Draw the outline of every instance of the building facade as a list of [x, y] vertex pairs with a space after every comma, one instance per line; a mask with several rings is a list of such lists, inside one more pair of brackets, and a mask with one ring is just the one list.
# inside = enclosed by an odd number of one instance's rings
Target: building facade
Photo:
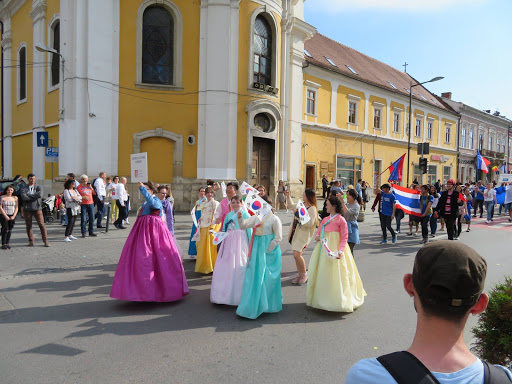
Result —
[[[302, 102], [301, 97], [304, 42], [315, 33], [315, 29], [303, 20], [303, 0], [5, 0], [0, 3], [0, 20], [2, 24], [3, 75], [2, 120], [2, 162], [3, 178], [33, 172], [44, 186], [58, 192], [67, 173], [97, 175], [101, 170], [113, 175], [130, 176], [130, 153], [148, 152], [149, 178], [159, 183], [171, 183], [179, 208], [186, 209], [196, 198], [196, 190], [209, 178], [219, 180], [244, 180], [265, 185], [272, 195], [279, 179], [287, 180], [295, 189], [300, 187], [300, 170], [294, 163], [292, 135], [301, 133]], [[37, 146], [37, 132], [48, 131], [51, 146], [59, 148], [59, 163], [45, 163], [45, 148]]]
[[[461, 115], [461, 120], [459, 126], [459, 159], [458, 178], [463, 182], [479, 180], [486, 181], [498, 181], [499, 177], [498, 173], [505, 169], [509, 168], [510, 141], [509, 136], [512, 125], [512, 121], [502, 116], [497, 112], [491, 114], [490, 110], [482, 111], [460, 102], [455, 101], [451, 99], [451, 93], [442, 93], [442, 100], [450, 106]], [[490, 161], [489, 172], [487, 175], [477, 169], [477, 149], [486, 158]], [[498, 171], [492, 170], [493, 167], [498, 167]]]
[[[303, 167], [302, 179], [308, 187], [321, 188], [320, 178], [324, 174], [339, 180], [345, 185], [354, 184], [359, 179], [365, 180], [375, 189], [389, 178], [389, 170], [378, 176], [395, 161], [408, 151], [409, 93], [412, 85], [419, 83], [407, 74], [319, 34], [312, 38], [306, 41], [305, 57], [308, 65], [304, 70], [303, 83], [303, 96], [302, 137], [295, 136], [291, 139], [303, 144], [301, 149], [297, 145], [296, 152], [300, 151], [300, 163]], [[433, 183], [439, 179], [443, 181], [456, 177], [457, 153], [457, 131], [458, 115], [421, 85], [412, 87], [412, 126], [410, 159], [405, 159], [403, 185], [409, 184], [415, 179], [421, 183]], [[427, 175], [423, 175], [419, 167], [418, 143], [429, 143], [430, 153], [426, 156], [429, 162]], [[409, 167], [409, 182], [407, 183], [407, 167]]]

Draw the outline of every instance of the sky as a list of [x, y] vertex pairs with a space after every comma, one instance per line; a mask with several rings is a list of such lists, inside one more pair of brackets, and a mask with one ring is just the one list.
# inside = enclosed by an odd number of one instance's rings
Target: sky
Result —
[[307, 0], [305, 4], [305, 19], [321, 33], [341, 43], [388, 64], [399, 70], [404, 70], [403, 64], [407, 62], [407, 72], [418, 81], [426, 81], [438, 76], [444, 76], [443, 80], [425, 85], [430, 91], [439, 95], [443, 92], [452, 92], [452, 99], [482, 110], [498, 111], [512, 120], [512, 0]]

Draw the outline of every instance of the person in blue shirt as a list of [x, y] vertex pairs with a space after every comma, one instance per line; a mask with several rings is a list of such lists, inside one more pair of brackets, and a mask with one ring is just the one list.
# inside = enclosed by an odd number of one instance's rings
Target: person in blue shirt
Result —
[[483, 216], [484, 197], [484, 193], [485, 187], [483, 186], [481, 181], [478, 181], [477, 185], [475, 189], [474, 206], [474, 213], [473, 217], [476, 217], [478, 209], [480, 210], [480, 218], [484, 217]]
[[430, 189], [428, 185], [423, 185], [420, 189], [421, 194], [420, 197], [421, 222], [422, 232], [422, 239], [420, 243], [424, 244], [428, 243], [429, 225], [431, 217], [433, 213], [432, 205], [435, 198], [430, 194]]
[[392, 242], [396, 244], [396, 234], [392, 227], [392, 221], [395, 216], [396, 204], [396, 200], [395, 195], [391, 193], [391, 189], [390, 185], [386, 183], [381, 186], [381, 196], [382, 202], [380, 219], [381, 223], [381, 227], [383, 234], [383, 239], [380, 244], [387, 244], [387, 230], [389, 230], [392, 236]]
[[[405, 362], [417, 359], [414, 364], [418, 369], [422, 366], [442, 384], [482, 384], [484, 380], [484, 363], [471, 352], [464, 340], [464, 329], [470, 315], [477, 315], [485, 311], [489, 300], [487, 294], [483, 292], [488, 264], [475, 250], [460, 242], [443, 240], [430, 243], [420, 248], [415, 258], [412, 273], [405, 274], [403, 281], [405, 291], [412, 298], [417, 320], [416, 332], [412, 343], [406, 352], [394, 354], [395, 358]], [[397, 384], [393, 375], [399, 375], [405, 371], [396, 367], [392, 375], [385, 366], [387, 355], [376, 358], [364, 359], [352, 366], [346, 377], [345, 384]], [[507, 378], [512, 380], [512, 373], [504, 367], [490, 366], [494, 370], [493, 377], [503, 376], [503, 383]]]

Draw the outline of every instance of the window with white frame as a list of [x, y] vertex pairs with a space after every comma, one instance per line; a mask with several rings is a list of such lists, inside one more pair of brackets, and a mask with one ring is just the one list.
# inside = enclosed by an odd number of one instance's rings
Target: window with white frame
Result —
[[374, 108], [374, 129], [381, 129], [381, 115], [382, 111], [381, 108]]
[[427, 123], [427, 138], [428, 140], [432, 140], [433, 128], [433, 121], [429, 120]]
[[348, 122], [352, 124], [356, 124], [357, 118], [357, 102], [355, 101], [349, 101]]
[[451, 125], [446, 125], [445, 137], [445, 141], [446, 143], [450, 143], [451, 141]]
[[307, 96], [306, 113], [310, 115], [315, 115], [316, 113], [316, 91], [308, 89], [307, 92]]
[[[55, 87], [59, 85], [60, 79], [60, 56], [57, 54], [51, 54], [51, 69], [50, 74], [51, 72], [50, 86]], [[51, 27], [51, 34], [52, 38], [51, 43], [51, 47], [56, 51], [60, 53], [60, 22], [57, 20]]]
[[461, 131], [461, 135], [460, 146], [464, 148], [466, 147], [466, 135], [467, 131], [466, 127], [462, 127]]
[[478, 147], [479, 151], [482, 151], [483, 149], [484, 141], [484, 137], [483, 133], [480, 133], [479, 136], [479, 140]]
[[488, 139], [488, 150], [492, 151], [493, 149], [493, 143], [494, 139], [493, 135], [489, 134]]
[[136, 85], [148, 88], [177, 88], [182, 86], [182, 48], [183, 24], [180, 9], [170, 0], [147, 0], [142, 2], [137, 12], [136, 71]]
[[447, 180], [449, 180], [451, 177], [451, 166], [443, 166], [443, 184], [446, 184]]
[[17, 98], [18, 103], [26, 102], [27, 96], [27, 52], [26, 45], [22, 44], [18, 51], [18, 87]]
[[393, 132], [398, 133], [400, 132], [400, 113], [398, 112], [394, 112], [393, 127]]
[[415, 133], [416, 137], [421, 137], [422, 130], [421, 129], [421, 124], [422, 120], [418, 118], [416, 120], [416, 126]]
[[506, 145], [505, 140], [504, 138], [502, 141], [502, 152], [505, 153], [506, 149]]
[[501, 148], [500, 138], [498, 136], [497, 140], [496, 151], [499, 152]]
[[470, 129], [469, 132], [469, 149], [474, 149], [474, 136], [473, 129]]

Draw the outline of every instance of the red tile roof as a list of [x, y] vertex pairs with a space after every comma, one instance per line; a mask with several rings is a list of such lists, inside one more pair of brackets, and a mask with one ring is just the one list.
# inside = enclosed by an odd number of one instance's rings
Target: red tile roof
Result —
[[[310, 64], [318, 66], [364, 82], [384, 88], [389, 91], [398, 93], [409, 97], [409, 92], [410, 82], [417, 83], [417, 81], [406, 73], [398, 70], [389, 65], [368, 56], [358, 51], [337, 42], [317, 32], [313, 37], [305, 42], [305, 49], [312, 57], [305, 55], [305, 58]], [[413, 97], [418, 100], [448, 111], [452, 112], [453, 110], [422, 86], [413, 87]], [[332, 65], [327, 59], [328, 57], [336, 66]], [[349, 65], [357, 74], [353, 73], [348, 67]], [[393, 88], [392, 83], [397, 89]]]

